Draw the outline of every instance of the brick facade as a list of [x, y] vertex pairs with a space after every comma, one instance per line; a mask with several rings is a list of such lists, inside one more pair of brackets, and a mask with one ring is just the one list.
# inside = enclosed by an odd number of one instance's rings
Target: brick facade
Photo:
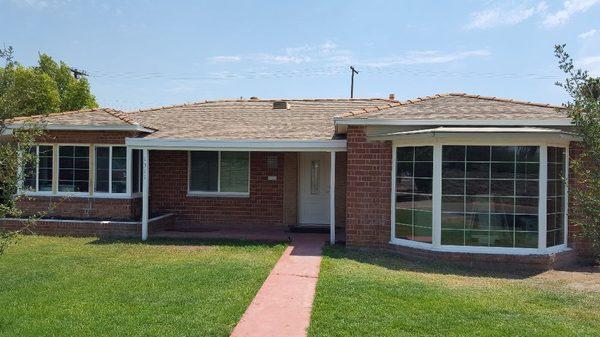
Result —
[[392, 154], [392, 142], [367, 142], [366, 128], [362, 126], [349, 126], [347, 133], [347, 171], [346, 194], [346, 241], [349, 246], [380, 248], [387, 246], [390, 239], [391, 226], [390, 222], [391, 212], [390, 214]]
[[[152, 212], [169, 213], [176, 213], [177, 225], [191, 225], [237, 227], [249, 227], [284, 226], [284, 206], [283, 202], [284, 184], [284, 153], [252, 152], [250, 156], [250, 197], [211, 197], [189, 196], [187, 191], [188, 185], [188, 155], [186, 151], [150, 151], [150, 206]], [[268, 168], [267, 163], [268, 156], [275, 156], [277, 160], [277, 168]], [[269, 180], [268, 176], [275, 176], [276, 180]]]
[[70, 197], [55, 196], [51, 197], [25, 197], [20, 200], [18, 204], [19, 209], [23, 211], [23, 216], [32, 216], [42, 214], [46, 217], [67, 218], [95, 218], [107, 220], [139, 220], [141, 217], [141, 198], [133, 198], [117, 199], [85, 197]]

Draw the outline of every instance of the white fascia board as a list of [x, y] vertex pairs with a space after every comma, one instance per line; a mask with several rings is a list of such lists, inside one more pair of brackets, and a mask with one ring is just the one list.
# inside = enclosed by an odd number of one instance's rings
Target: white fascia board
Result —
[[184, 139], [126, 138], [126, 146], [136, 149], [178, 150], [217, 150], [240, 151], [271, 151], [275, 152], [284, 151], [296, 151], [300, 152], [315, 151], [337, 152], [342, 151], [346, 151], [346, 140], [206, 140]]
[[[153, 133], [154, 130], [143, 127], [139, 125], [132, 125], [134, 124], [126, 125], [67, 125], [47, 124], [39, 124], [39, 128], [43, 130], [66, 131], [137, 131], [142, 132]], [[6, 128], [12, 130], [22, 128], [31, 128], [35, 127], [34, 125], [20, 124], [13, 124]]]
[[357, 125], [404, 126], [488, 126], [574, 126], [571, 119], [534, 120], [455, 120], [451, 119], [435, 120], [411, 120], [389, 119], [334, 119], [334, 123], [337, 125]]

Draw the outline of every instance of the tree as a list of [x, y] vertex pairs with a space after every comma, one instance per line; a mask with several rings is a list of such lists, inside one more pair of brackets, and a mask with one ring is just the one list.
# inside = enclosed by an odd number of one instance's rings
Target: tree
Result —
[[15, 111], [16, 116], [40, 115], [54, 112], [75, 110], [98, 107], [95, 98], [91, 93], [88, 80], [84, 78], [76, 78], [72, 75], [70, 67], [63, 62], [57, 63], [49, 56], [45, 54], [40, 54], [37, 67], [24, 67], [12, 59], [13, 50], [9, 47], [3, 50], [3, 55], [10, 55], [10, 61], [7, 61], [5, 56], [1, 56], [6, 61], [4, 67], [0, 69], [0, 77], [3, 82], [0, 86], [0, 108], [7, 110]]
[[566, 79], [556, 84], [565, 89], [572, 99], [566, 105], [567, 110], [575, 125], [576, 132], [582, 141], [581, 155], [571, 161], [574, 174], [579, 183], [572, 187], [571, 193], [574, 203], [576, 215], [574, 220], [581, 229], [580, 234], [590, 242], [591, 253], [600, 261], [600, 168], [600, 128], [600, 78], [590, 77], [587, 71], [575, 68], [572, 58], [566, 51], [564, 44], [555, 46], [555, 55], [558, 59], [560, 68], [566, 75]]
[[[21, 102], [33, 102], [38, 100], [30, 100], [32, 95], [18, 99], [18, 105], [15, 101], [15, 87], [30, 88], [23, 93], [26, 94], [34, 90], [44, 90], [47, 86], [48, 78], [42, 76], [34, 77], [22, 73], [27, 70], [16, 67], [12, 57], [13, 51], [11, 47], [0, 49], [0, 58], [5, 61], [4, 67], [0, 73], [0, 186], [0, 218], [9, 217], [18, 217], [21, 213], [16, 206], [21, 196], [17, 194], [19, 184], [23, 177], [23, 171], [18, 169], [21, 164], [30, 166], [37, 160], [33, 154], [28, 151], [22, 151], [33, 145], [35, 138], [41, 135], [41, 129], [34, 125], [28, 125], [22, 129], [16, 130], [9, 130], [9, 122], [19, 115], [18, 108]], [[8, 245], [15, 241], [20, 231], [0, 232], [0, 255], [4, 252]], [[46, 95], [47, 91], [38, 97], [44, 97], [49, 102], [53, 102], [52, 95]], [[45, 110], [43, 106], [32, 104], [30, 106], [36, 107], [41, 111]]]

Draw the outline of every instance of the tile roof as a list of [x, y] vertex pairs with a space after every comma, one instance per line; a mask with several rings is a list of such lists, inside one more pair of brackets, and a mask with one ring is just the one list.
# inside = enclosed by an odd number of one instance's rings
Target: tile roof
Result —
[[53, 113], [46, 115], [41, 115], [22, 117], [18, 117], [12, 120], [12, 122], [30, 122], [43, 123], [47, 125], [67, 125], [72, 126], [95, 125], [99, 126], [130, 125], [138, 125], [121, 111], [107, 108], [99, 108], [97, 109], [90, 109], [55, 113]]
[[334, 117], [347, 112], [360, 109], [377, 107], [381, 109], [392, 106], [395, 101], [384, 99], [299, 99], [283, 100], [290, 103], [289, 109], [273, 109], [273, 102], [282, 100], [269, 99], [267, 100], [251, 99], [249, 100], [231, 100], [209, 101], [144, 110], [127, 113], [130, 118], [136, 121], [141, 122], [158, 131], [145, 137], [148, 138], [191, 139], [220, 140], [243, 140], [247, 139], [264, 140], [274, 139], [281, 140], [328, 140], [333, 138], [335, 129], [333, 121]]
[[568, 118], [564, 107], [531, 102], [461, 93], [446, 93], [394, 103], [392, 107], [384, 109], [361, 109], [345, 113], [339, 116], [340, 119], [379, 119], [410, 120], [537, 120], [564, 119]]

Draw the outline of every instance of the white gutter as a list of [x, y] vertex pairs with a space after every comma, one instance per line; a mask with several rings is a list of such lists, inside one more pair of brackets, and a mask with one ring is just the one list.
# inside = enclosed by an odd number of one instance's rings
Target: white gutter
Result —
[[346, 140], [209, 140], [187, 139], [170, 139], [148, 138], [126, 138], [126, 145], [131, 148], [136, 149], [185, 150], [219, 150], [238, 151], [270, 151], [274, 152], [285, 151], [303, 152], [314, 151], [318, 151], [335, 152], [346, 151]]
[[334, 118], [334, 123], [337, 125], [377, 125], [400, 126], [429, 126], [433, 125], [452, 126], [573, 126], [571, 119], [566, 118], [562, 119], [534, 120], [536, 119], [524, 120], [455, 120], [451, 119], [433, 120], [412, 120], [390, 119], [363, 119], [359, 118], [353, 119], [348, 119]]

